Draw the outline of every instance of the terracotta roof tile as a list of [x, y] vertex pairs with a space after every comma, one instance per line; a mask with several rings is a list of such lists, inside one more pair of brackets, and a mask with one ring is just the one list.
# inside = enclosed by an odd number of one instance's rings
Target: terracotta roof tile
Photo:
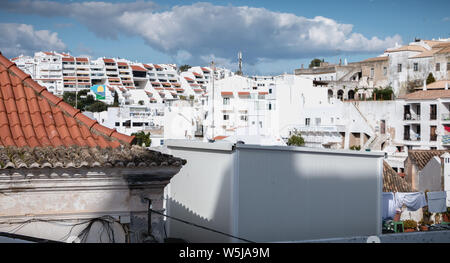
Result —
[[[31, 169], [32, 168], [63, 168], [100, 167], [132, 167], [146, 169], [150, 167], [180, 167], [187, 163], [185, 160], [155, 151], [147, 150], [146, 148], [138, 146], [124, 146], [116, 141], [108, 141], [100, 139], [95, 143], [105, 146], [103, 149], [95, 147], [83, 146], [57, 147], [43, 147], [37, 146], [32, 148], [28, 147], [19, 148], [14, 146], [0, 147], [0, 169], [13, 168]], [[37, 140], [30, 140], [30, 144], [36, 144]], [[10, 166], [6, 166], [9, 162]]]
[[387, 162], [383, 161], [383, 192], [412, 192], [412, 188], [410, 184], [398, 174], [392, 168]]
[[408, 158], [417, 165], [419, 171], [422, 170], [431, 159], [436, 156], [439, 157], [443, 154], [447, 152], [449, 152], [450, 154], [450, 150], [409, 150], [408, 153]]
[[114, 63], [116, 62], [112, 59], [108, 59], [106, 58], [102, 60], [106, 63]]
[[117, 133], [116, 131], [100, 125], [96, 121], [89, 118], [76, 109], [48, 91], [36, 82], [0, 53], [0, 152], [2, 146], [14, 146], [27, 147], [50, 146], [54, 147], [63, 146], [68, 147], [74, 145], [96, 147], [117, 147], [126, 145], [134, 140], [134, 136], [129, 136]]
[[448, 90], [439, 90], [433, 89], [435, 90], [422, 90], [407, 94], [399, 97], [400, 99], [411, 100], [432, 100], [440, 98], [450, 98], [450, 89]]
[[147, 70], [146, 69], [136, 65], [131, 65], [132, 70], [135, 71], [142, 71], [146, 72]]

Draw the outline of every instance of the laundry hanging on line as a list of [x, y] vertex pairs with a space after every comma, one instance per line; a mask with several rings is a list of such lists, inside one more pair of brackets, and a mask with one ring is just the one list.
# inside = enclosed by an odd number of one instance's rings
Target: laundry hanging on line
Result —
[[408, 211], [416, 211], [421, 208], [428, 205], [425, 196], [426, 195], [422, 192], [398, 192], [394, 194], [395, 206], [398, 212], [399, 211], [400, 211], [404, 204], [407, 207]]
[[447, 196], [446, 191], [439, 191], [435, 192], [427, 192], [428, 206], [428, 211], [432, 213], [436, 213], [447, 212], [446, 201]]

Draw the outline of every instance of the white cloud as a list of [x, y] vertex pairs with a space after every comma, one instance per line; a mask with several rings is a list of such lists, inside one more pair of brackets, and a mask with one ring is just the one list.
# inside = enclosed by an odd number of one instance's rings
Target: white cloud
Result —
[[20, 54], [31, 55], [37, 51], [47, 50], [58, 51], [65, 51], [66, 46], [58, 36], [56, 32], [51, 32], [47, 30], [35, 30], [32, 25], [11, 23], [0, 23], [0, 35], [2, 36], [0, 39], [0, 49], [3, 54], [10, 57], [20, 55]]
[[353, 25], [339, 23], [332, 19], [321, 17], [308, 18], [288, 13], [273, 12], [264, 8], [255, 8], [244, 6], [219, 6], [208, 3], [196, 3], [191, 5], [175, 6], [166, 10], [157, 10], [156, 5], [151, 2], [138, 1], [133, 3], [110, 3], [98, 2], [60, 3], [48, 1], [27, 1], [9, 2], [1, 8], [14, 12], [23, 12], [42, 15], [58, 16], [67, 16], [78, 20], [99, 36], [103, 37], [114, 38], [122, 34], [142, 37], [148, 45], [155, 49], [170, 55], [175, 59], [193, 63], [205, 62], [212, 55], [226, 63], [234, 61], [238, 51], [243, 51], [247, 63], [253, 64], [265, 59], [298, 59], [308, 57], [320, 56], [324, 57], [336, 55], [342, 52], [351, 53], [369, 53], [380, 52], [403, 41], [399, 35], [390, 36], [383, 39], [376, 37], [369, 38], [359, 33], [353, 31]]
[[450, 17], [445, 17], [441, 20], [445, 22], [450, 21]]

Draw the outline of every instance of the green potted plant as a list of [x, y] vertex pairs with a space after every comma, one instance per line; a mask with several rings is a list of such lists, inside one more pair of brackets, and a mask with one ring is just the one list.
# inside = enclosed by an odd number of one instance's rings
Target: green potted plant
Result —
[[447, 211], [442, 213], [442, 221], [445, 222], [450, 222], [450, 207], [447, 207]]
[[406, 232], [413, 232], [417, 230], [417, 222], [413, 220], [407, 220], [403, 221], [403, 223], [405, 231]]
[[419, 221], [419, 230], [422, 231], [428, 231], [429, 226], [433, 224], [434, 222], [431, 220], [430, 220], [423, 219]]

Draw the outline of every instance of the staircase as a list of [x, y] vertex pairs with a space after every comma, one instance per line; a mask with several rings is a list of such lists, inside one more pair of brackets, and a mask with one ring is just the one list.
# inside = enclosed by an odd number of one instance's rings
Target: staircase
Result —
[[361, 68], [359, 67], [355, 67], [346, 74], [337, 81], [351, 81], [350, 78], [355, 74], [361, 71]]
[[373, 137], [375, 137], [373, 141], [368, 145], [368, 149], [370, 149], [374, 151], [380, 151], [382, 150], [381, 145], [385, 142], [390, 138], [390, 135], [388, 134], [379, 134], [375, 136]]

